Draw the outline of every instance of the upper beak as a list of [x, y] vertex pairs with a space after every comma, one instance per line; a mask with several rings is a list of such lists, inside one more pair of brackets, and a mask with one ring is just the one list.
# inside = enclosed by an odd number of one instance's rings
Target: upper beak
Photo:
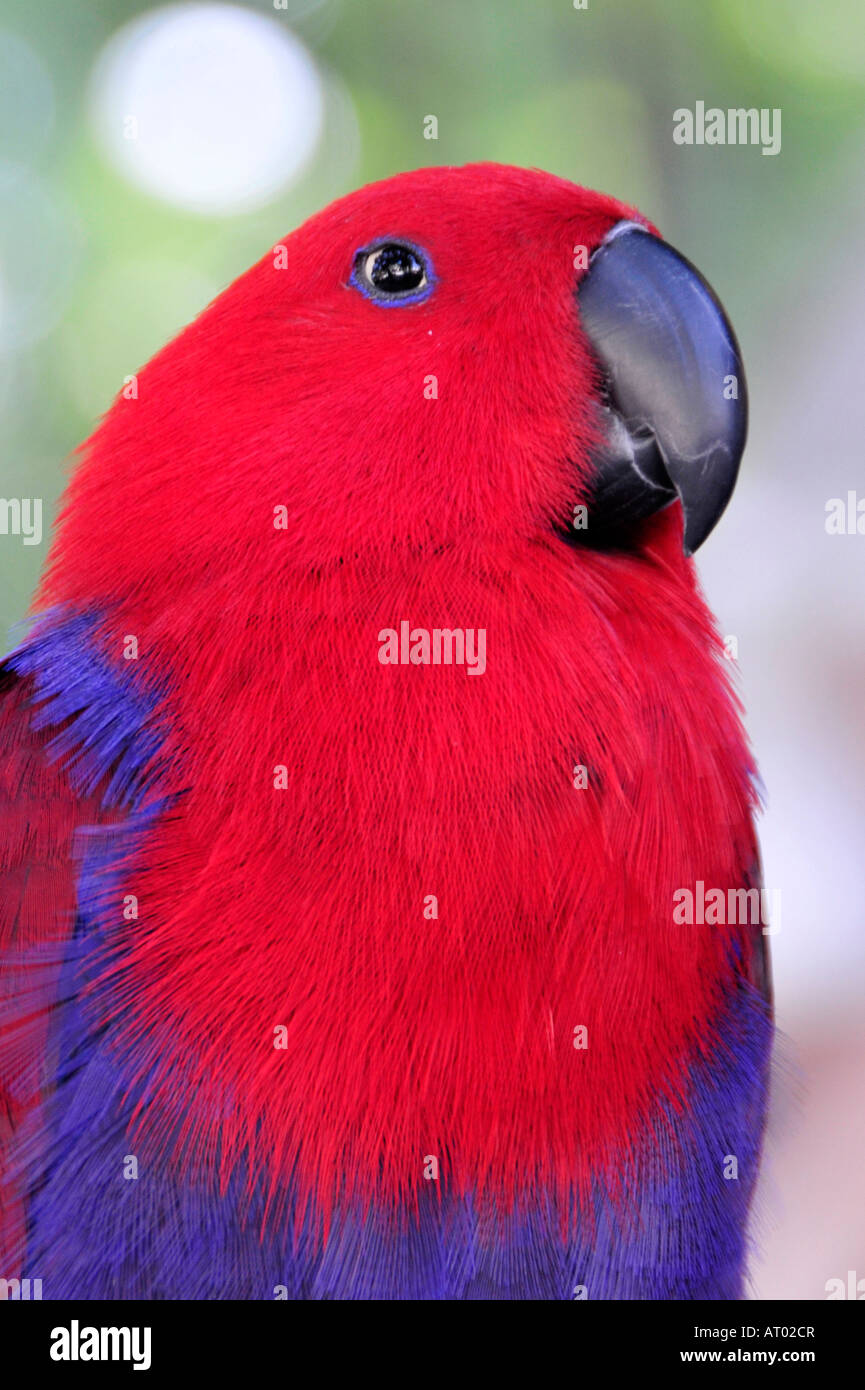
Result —
[[725, 508], [734, 487], [747, 433], [747, 390], [741, 357], [733, 330], [717, 297], [698, 271], [673, 248], [635, 222], [619, 222], [593, 255], [577, 293], [580, 323], [602, 368], [608, 400], [603, 409], [603, 442], [595, 454], [587, 537], [642, 519], [679, 496], [684, 512], [684, 547], [691, 555], [710, 533]]

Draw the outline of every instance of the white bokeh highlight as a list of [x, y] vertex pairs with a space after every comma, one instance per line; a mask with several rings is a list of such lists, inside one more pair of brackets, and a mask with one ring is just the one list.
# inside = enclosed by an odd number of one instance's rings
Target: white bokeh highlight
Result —
[[246, 211], [265, 205], [297, 179], [319, 143], [324, 117], [323, 86], [311, 54], [280, 20], [233, 5], [194, 3], [167, 6], [133, 20], [111, 38], [98, 59], [92, 78], [91, 115], [97, 139], [116, 168], [133, 184], [155, 197], [189, 211], [211, 216]]

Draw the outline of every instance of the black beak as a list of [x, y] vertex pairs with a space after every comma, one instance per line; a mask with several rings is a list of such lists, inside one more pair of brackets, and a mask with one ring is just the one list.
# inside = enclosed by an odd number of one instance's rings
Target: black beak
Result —
[[603, 372], [606, 399], [603, 407], [603, 443], [594, 456], [594, 483], [588, 503], [587, 542], [616, 532], [680, 498], [685, 517], [684, 546], [689, 556], [701, 545], [724, 511], [735, 483], [747, 433], [747, 390], [738, 343], [720, 302], [699, 272], [670, 246], [634, 222], [618, 222], [594, 254], [577, 293], [580, 321]]

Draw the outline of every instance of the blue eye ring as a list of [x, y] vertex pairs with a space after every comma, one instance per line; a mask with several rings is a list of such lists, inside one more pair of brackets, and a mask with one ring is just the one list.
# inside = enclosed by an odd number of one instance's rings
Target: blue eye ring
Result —
[[[401, 236], [384, 236], [359, 248], [355, 254], [349, 284], [368, 299], [385, 307], [394, 307], [421, 303], [431, 295], [437, 283], [428, 253], [416, 244]], [[422, 278], [403, 290], [388, 290], [383, 287], [385, 278], [380, 275], [378, 284], [373, 278], [376, 258], [390, 251], [401, 253], [414, 259]], [[414, 271], [405, 272], [411, 279]]]

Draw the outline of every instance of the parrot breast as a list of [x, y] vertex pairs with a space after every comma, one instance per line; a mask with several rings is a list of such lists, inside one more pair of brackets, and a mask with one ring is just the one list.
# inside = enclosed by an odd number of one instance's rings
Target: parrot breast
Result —
[[[673, 920], [674, 891], [688, 883], [738, 884], [749, 841], [747, 760], [697, 593], [682, 593], [653, 557], [622, 561], [587, 553], [577, 570], [568, 547], [541, 537], [520, 560], [505, 544], [471, 575], [451, 552], [341, 565], [301, 576], [249, 618], [201, 610], [194, 656], [178, 641], [168, 614], [123, 624], [148, 634], [149, 668], [175, 673], [160, 708], [160, 794], [170, 803], [101, 894], [99, 918], [109, 920], [110, 959], [93, 980], [94, 1004], [122, 1069], [150, 1057], [137, 1122], [151, 1143], [168, 1134], [189, 1171], [217, 1148], [226, 1180], [242, 1157], [275, 1193], [290, 1181], [327, 1213], [338, 1200], [415, 1201], [433, 1158], [451, 1190], [512, 1206], [540, 1187], [564, 1197], [615, 1171], [623, 1142], [663, 1096], [673, 1109], [685, 1105], [688, 1066], [712, 1048], [726, 981], [734, 979], [741, 942]], [[473, 680], [461, 665], [382, 664], [379, 633], [409, 617], [416, 628], [486, 630], [486, 668]], [[138, 921], [124, 922], [121, 899], [132, 891], [141, 905]], [[706, 655], [699, 660], [690, 635], [694, 622], [707, 628]], [[730, 805], [740, 808], [741, 832], [731, 835]], [[670, 673], [688, 665], [689, 682], [671, 685]]]

